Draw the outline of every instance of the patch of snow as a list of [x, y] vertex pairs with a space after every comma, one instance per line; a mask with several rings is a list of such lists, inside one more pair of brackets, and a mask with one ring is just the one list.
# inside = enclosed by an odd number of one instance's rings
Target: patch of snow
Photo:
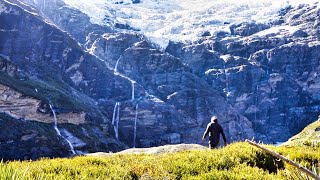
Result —
[[280, 38], [285, 35], [291, 35], [298, 30], [298, 27], [294, 26], [275, 26], [277, 27], [272, 27], [268, 29], [261, 31], [252, 35], [253, 36], [264, 37], [268, 35], [276, 35], [278, 36], [275, 36]]
[[6, 12], [7, 10], [7, 9], [4, 3], [0, 2], [0, 15], [2, 12]]
[[210, 69], [206, 71], [205, 74], [206, 75], [211, 75], [216, 76], [224, 74], [224, 69]]
[[78, 71], [77, 71], [70, 77], [74, 84], [79, 85], [83, 80], [84, 79], [83, 76], [82, 72]]
[[[237, 0], [174, 0], [144, 0], [134, 5], [130, 0], [121, 0], [121, 2], [113, 0], [63, 0], [69, 6], [78, 9], [89, 16], [92, 22], [98, 24], [107, 25], [106, 18], [110, 18], [122, 24], [126, 24], [135, 29], [139, 29], [147, 38], [164, 48], [167, 46], [169, 40], [188, 43], [195, 41], [205, 32], [214, 33], [220, 31], [230, 32], [229, 28], [230, 24], [238, 23], [246, 21], [255, 21], [259, 23], [266, 23], [278, 16], [279, 10], [290, 5], [294, 7], [302, 3], [300, 0], [288, 0], [284, 1], [268, 0], [245, 0], [241, 1]], [[303, 4], [315, 4], [319, 0], [304, 0]]]
[[175, 92], [167, 96], [167, 100], [168, 100], [177, 95], [179, 93]]
[[150, 94], [146, 92], [146, 97], [150, 100], [156, 103], [164, 103], [164, 101], [155, 96]]
[[112, 1], [110, 0], [94, 0], [90, 1], [86, 0], [64, 0], [65, 3], [69, 6], [79, 10], [86, 14], [90, 17], [92, 23], [99, 24], [104, 24], [104, 20], [107, 14], [107, 16], [115, 17], [113, 15], [113, 10], [108, 8], [108, 3], [112, 4]]

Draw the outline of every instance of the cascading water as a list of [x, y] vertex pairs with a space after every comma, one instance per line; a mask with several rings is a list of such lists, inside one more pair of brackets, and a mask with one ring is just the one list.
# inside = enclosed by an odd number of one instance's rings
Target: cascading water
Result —
[[131, 81], [132, 85], [132, 99], [131, 100], [133, 101], [135, 97], [135, 82], [133, 81]]
[[134, 136], [133, 143], [133, 148], [137, 147], [136, 146], [136, 139], [137, 125], [138, 110], [138, 105], [136, 105], [135, 119], [134, 124], [134, 134], [133, 138]]
[[54, 109], [50, 103], [49, 105], [54, 117], [54, 128], [58, 135], [59, 136], [63, 138], [68, 144], [70, 148], [70, 150], [74, 156], [76, 153], [72, 144], [69, 140], [62, 136], [60, 130], [58, 129], [58, 125], [56, 113]]
[[114, 69], [114, 74], [130, 81], [132, 86], [132, 91], [131, 100], [133, 101], [135, 97], [134, 98], [135, 90], [135, 83], [137, 82], [128, 77], [118, 71], [118, 66], [121, 56], [117, 61], [115, 66]]
[[119, 58], [118, 59], [115, 66], [114, 70], [114, 74], [118, 74], [118, 70], [117, 67], [118, 69], [118, 64], [121, 57]]
[[224, 67], [225, 81], [225, 87], [224, 91], [226, 94], [227, 100], [228, 98], [231, 94], [231, 92], [229, 90], [229, 84], [228, 80], [229, 82], [228, 75], [228, 74], [226, 70], [226, 63], [224, 60]]
[[255, 123], [257, 120], [257, 112], [259, 107], [258, 100], [258, 96], [259, 84], [257, 84], [256, 87], [256, 93], [255, 104], [256, 108], [255, 113], [255, 118], [254, 116], [255, 119]]
[[60, 130], [58, 129], [57, 124], [57, 117], [55, 112], [52, 106], [53, 105], [49, 105], [54, 117], [54, 128], [58, 135], [61, 136]]
[[120, 116], [119, 112], [120, 114], [120, 102], [116, 102], [113, 113], [112, 125], [113, 125], [116, 138], [119, 139], [119, 130], [118, 132], [119, 126]]
[[[115, 136], [118, 140], [119, 138], [119, 130], [120, 112], [120, 102], [116, 102], [113, 113], [112, 124], [114, 128]], [[131, 95], [131, 101], [134, 101], [135, 97], [135, 87], [136, 81], [135, 81], [121, 73], [118, 70], [119, 60], [120, 62], [121, 56], [117, 61], [114, 68], [114, 74], [130, 81], [131, 83], [132, 88]], [[136, 107], [136, 113], [134, 129], [134, 141], [133, 145], [135, 148], [136, 140], [136, 130], [137, 112], [138, 104]]]

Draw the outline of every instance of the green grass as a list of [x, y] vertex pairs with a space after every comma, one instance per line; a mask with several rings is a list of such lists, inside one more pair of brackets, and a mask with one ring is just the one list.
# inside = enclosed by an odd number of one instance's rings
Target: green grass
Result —
[[[149, 155], [145, 154], [131, 155], [120, 154], [101, 157], [83, 156], [71, 158], [43, 159], [36, 161], [29, 161], [0, 163], [0, 179], [98, 179], [287, 179], [296, 174], [295, 169], [252, 146], [244, 142], [242, 143], [235, 143], [230, 145], [225, 148], [213, 150], [191, 150], [175, 153], [171, 153], [156, 155]], [[267, 146], [273, 149], [308, 167], [318, 168], [320, 159], [319, 154], [319, 148], [307, 147], [288, 148], [284, 147], [275, 148], [277, 147]]]
[[288, 146], [286, 147], [295, 146], [307, 146], [320, 147], [320, 119], [318, 120], [304, 128], [300, 133], [294, 136], [287, 141], [289, 142], [284, 143], [283, 146]]

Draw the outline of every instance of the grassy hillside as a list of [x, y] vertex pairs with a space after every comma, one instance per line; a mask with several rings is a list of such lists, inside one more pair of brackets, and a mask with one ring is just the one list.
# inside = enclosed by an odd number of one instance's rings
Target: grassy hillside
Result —
[[[230, 145], [225, 148], [213, 150], [189, 150], [173, 153], [167, 153], [155, 155], [149, 154], [118, 154], [100, 157], [86, 156], [67, 159], [44, 159], [32, 162], [25, 161], [21, 162], [0, 163], [0, 179], [99, 179], [289, 179], [296, 176], [296, 172], [293, 168], [253, 147], [246, 143], [235, 143]], [[319, 148], [308, 146], [301, 146], [294, 148], [268, 146], [268, 147], [285, 155], [310, 168], [315, 167], [319, 167], [320, 157], [320, 152]]]
[[[226, 148], [212, 150], [196, 148], [198, 150], [185, 150], [190, 146], [191, 148], [195, 145], [183, 145], [169, 146], [156, 148], [150, 148], [149, 151], [141, 150], [142, 154], [136, 153], [140, 149], [135, 149], [127, 152], [114, 154], [108, 154], [98, 153], [91, 156], [81, 156], [72, 158], [42, 159], [37, 161], [9, 162], [0, 162], [0, 179], [57, 179], [123, 179], [233, 179], [310, 179], [290, 165], [286, 164], [279, 160], [244, 142], [230, 144]], [[286, 143], [279, 147], [269, 145], [264, 146], [283, 155], [310, 169], [319, 175], [320, 171], [320, 148], [319, 144], [320, 120], [311, 124], [300, 133], [292, 138]], [[129, 152], [136, 154], [125, 154]], [[177, 149], [183, 150], [179, 152]]]
[[303, 129], [303, 131], [289, 139], [288, 142], [284, 143], [283, 146], [313, 146], [320, 147], [320, 119]]

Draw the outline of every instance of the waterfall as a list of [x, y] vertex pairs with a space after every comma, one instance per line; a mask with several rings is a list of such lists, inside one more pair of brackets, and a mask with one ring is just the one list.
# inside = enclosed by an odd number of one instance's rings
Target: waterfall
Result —
[[225, 87], [224, 92], [226, 93], [227, 101], [228, 99], [228, 98], [231, 94], [231, 92], [229, 92], [229, 87], [228, 78], [228, 74], [226, 70], [226, 63], [224, 59], [224, 67], [225, 81]]
[[135, 81], [130, 78], [119, 72], [118, 71], [118, 64], [121, 57], [117, 60], [115, 67], [114, 68], [114, 74], [123, 78], [131, 82], [132, 87], [132, 91], [131, 100], [133, 101], [135, 97], [134, 98], [135, 90], [135, 85], [136, 81]]
[[119, 58], [118, 59], [115, 66], [114, 70], [114, 74], [118, 74], [118, 64], [121, 57]]
[[121, 77], [131, 82], [132, 88], [131, 100], [132, 102], [135, 98], [135, 85], [136, 81], [133, 80], [127, 76], [123, 74], [118, 71], [118, 66], [119, 62], [122, 57], [123, 56], [120, 56], [117, 61], [114, 68], [114, 75], [120, 76]]
[[115, 135], [117, 138], [117, 130], [115, 124], [116, 117], [116, 113], [118, 105], [118, 102], [115, 103], [117, 104], [115, 104], [113, 113], [112, 124], [114, 128]]
[[256, 106], [255, 113], [255, 118], [254, 116], [256, 122], [257, 118], [257, 113], [259, 105], [258, 102], [258, 96], [259, 84], [257, 84], [256, 87], [256, 92], [255, 105]]
[[211, 51], [214, 51], [214, 44], [212, 42], [209, 46], [211, 47]]
[[120, 113], [120, 102], [118, 103], [117, 116], [116, 122], [117, 134], [117, 139], [119, 139], [119, 127], [120, 115], [119, 111]]
[[58, 122], [57, 121], [57, 117], [55, 112], [52, 106], [53, 105], [49, 105], [54, 117], [54, 128], [58, 135], [61, 136], [60, 130], [59, 130], [57, 126]]
[[136, 138], [137, 124], [138, 109], [138, 105], [136, 105], [135, 119], [134, 124], [134, 133], [133, 144], [133, 148], [137, 147], [136, 146]]
[[112, 126], [113, 125], [116, 138], [119, 139], [119, 129], [120, 113], [119, 115], [120, 109], [120, 102], [116, 102], [115, 106], [114, 107], [112, 122]]
[[49, 105], [54, 117], [54, 128], [56, 132], [58, 135], [59, 136], [63, 138], [68, 144], [70, 148], [70, 150], [74, 156], [76, 153], [72, 144], [69, 140], [62, 136], [60, 130], [58, 129], [58, 125], [56, 113], [54, 109], [50, 103]]
[[131, 81], [132, 85], [132, 96], [131, 100], [133, 101], [135, 97], [135, 82], [133, 81]]

